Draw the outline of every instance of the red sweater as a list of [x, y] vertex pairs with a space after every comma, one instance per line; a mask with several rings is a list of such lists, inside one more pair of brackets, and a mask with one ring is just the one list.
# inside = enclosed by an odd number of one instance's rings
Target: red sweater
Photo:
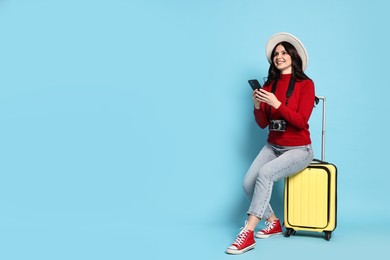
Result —
[[[298, 146], [311, 144], [311, 142], [308, 122], [314, 106], [315, 93], [313, 80], [296, 80], [295, 87], [292, 95], [288, 101], [288, 105], [286, 105], [286, 94], [290, 80], [291, 74], [282, 74], [278, 81], [275, 94], [278, 99], [281, 103], [280, 107], [277, 109], [272, 108], [270, 113], [270, 106], [262, 102], [260, 105], [260, 109], [254, 109], [254, 114], [256, 122], [262, 128], [269, 126], [269, 120], [282, 119], [286, 121], [286, 129], [284, 132], [276, 131], [269, 131], [268, 140], [269, 143], [282, 146]], [[263, 89], [270, 92], [272, 87], [272, 81], [271, 84], [265, 85]]]

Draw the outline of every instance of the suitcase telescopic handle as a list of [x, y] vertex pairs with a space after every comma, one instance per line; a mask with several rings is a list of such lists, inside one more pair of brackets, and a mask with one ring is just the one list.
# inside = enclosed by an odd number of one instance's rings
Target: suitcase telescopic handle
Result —
[[318, 99], [323, 101], [322, 102], [323, 106], [322, 107], [322, 128], [321, 145], [321, 161], [325, 161], [325, 136], [326, 118], [326, 97], [324, 96], [317, 96]]

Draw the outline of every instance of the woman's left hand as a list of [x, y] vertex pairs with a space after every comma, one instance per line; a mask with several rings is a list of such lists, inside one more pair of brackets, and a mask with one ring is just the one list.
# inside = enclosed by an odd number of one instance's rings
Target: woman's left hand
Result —
[[260, 93], [258, 96], [258, 97], [261, 102], [264, 102], [269, 105], [277, 109], [280, 107], [281, 103], [272, 92], [269, 92], [263, 89], [260, 89]]

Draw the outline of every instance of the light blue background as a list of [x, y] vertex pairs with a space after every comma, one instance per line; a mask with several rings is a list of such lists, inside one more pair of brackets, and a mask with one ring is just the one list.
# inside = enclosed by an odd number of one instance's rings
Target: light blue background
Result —
[[[390, 211], [389, 202], [388, 138], [389, 54], [388, 3], [384, 0], [359, 1], [345, 0], [310, 1], [206, 0], [106, 0], [0, 0], [0, 259], [228, 259], [224, 250], [233, 240], [244, 220], [248, 203], [240, 187], [244, 174], [265, 141], [267, 131], [261, 131], [253, 121], [251, 94], [247, 79], [266, 77], [268, 66], [264, 52], [265, 43], [272, 34], [282, 31], [293, 33], [303, 41], [309, 53], [308, 75], [314, 80], [317, 94], [327, 96], [326, 159], [338, 166], [338, 225], [329, 243], [319, 234], [296, 235], [290, 238], [278, 237], [258, 242], [256, 249], [237, 258], [254, 259], [296, 257], [302, 259], [326, 259], [344, 254], [357, 259], [387, 255]], [[316, 157], [320, 158], [320, 108], [316, 108], [311, 119], [311, 128]], [[273, 201], [277, 214], [282, 217], [282, 181], [275, 186]]]

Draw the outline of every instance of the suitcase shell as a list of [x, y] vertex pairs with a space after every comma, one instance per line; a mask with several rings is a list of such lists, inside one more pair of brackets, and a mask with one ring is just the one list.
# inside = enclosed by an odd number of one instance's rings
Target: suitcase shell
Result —
[[285, 179], [284, 192], [284, 224], [286, 229], [285, 236], [290, 236], [293, 232], [301, 230], [305, 231], [324, 232], [326, 241], [331, 239], [331, 232], [335, 230], [337, 223], [337, 169], [335, 165], [319, 161], [311, 163], [307, 168], [300, 172]]
[[300, 172], [286, 178], [284, 184], [284, 225], [286, 229], [285, 236], [287, 237], [299, 230], [319, 232], [325, 232], [325, 240], [330, 240], [332, 231], [334, 231], [337, 225], [337, 169], [335, 165], [324, 161], [325, 147], [325, 97], [317, 97], [323, 101], [322, 120], [322, 141], [321, 160], [314, 159], [312, 163], [306, 168]]

